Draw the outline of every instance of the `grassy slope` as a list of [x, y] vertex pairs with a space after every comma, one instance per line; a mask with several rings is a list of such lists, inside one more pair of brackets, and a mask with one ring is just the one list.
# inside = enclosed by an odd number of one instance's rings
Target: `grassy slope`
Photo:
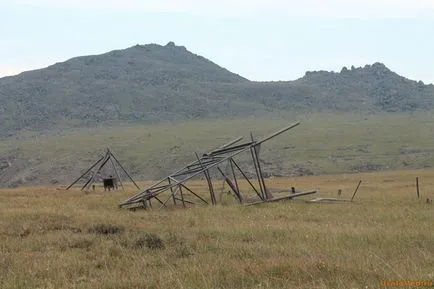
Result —
[[258, 138], [297, 120], [301, 121], [302, 125], [264, 145], [261, 150], [261, 157], [264, 161], [264, 171], [277, 175], [291, 175], [299, 166], [316, 174], [347, 172], [371, 169], [403, 169], [431, 167], [434, 162], [434, 151], [432, 147], [432, 140], [434, 136], [432, 112], [412, 115], [398, 114], [379, 115], [331, 114], [320, 113], [299, 115], [290, 113], [269, 117], [219, 120], [195, 121], [173, 124], [165, 124], [141, 126], [131, 126], [83, 130], [60, 133], [56, 135], [23, 136], [17, 139], [13, 138], [0, 141], [0, 155], [8, 157], [13, 165], [0, 173], [0, 180], [8, 184], [21, 179], [25, 183], [48, 183], [53, 180], [65, 185], [97, 159], [106, 147], [110, 147], [137, 179], [156, 179], [194, 158], [194, 151], [202, 152], [242, 135], [246, 137], [251, 129]]
[[[426, 170], [294, 178], [290, 179], [276, 178], [270, 181], [270, 187], [318, 188], [324, 196], [336, 196], [337, 189], [342, 189], [345, 197], [349, 197], [357, 181], [362, 178], [363, 182], [355, 203], [339, 204], [308, 204], [298, 201], [249, 207], [241, 207], [236, 205], [155, 211], [129, 211], [116, 208], [117, 203], [133, 192], [130, 188], [126, 192], [84, 194], [78, 191], [65, 191], [41, 187], [0, 190], [0, 210], [3, 216], [0, 220], [0, 288], [6, 288], [252, 288], [379, 288], [381, 280], [434, 280], [434, 233], [432, 226], [434, 207], [415, 198], [414, 177], [420, 176], [423, 197], [434, 197], [428, 188], [434, 186], [434, 171]], [[138, 241], [148, 234], [153, 234], [163, 242], [165, 249], [156, 249], [140, 248]], [[92, 228], [101, 224], [123, 229], [121, 233], [103, 235], [92, 232]], [[155, 240], [149, 244], [159, 244]]]

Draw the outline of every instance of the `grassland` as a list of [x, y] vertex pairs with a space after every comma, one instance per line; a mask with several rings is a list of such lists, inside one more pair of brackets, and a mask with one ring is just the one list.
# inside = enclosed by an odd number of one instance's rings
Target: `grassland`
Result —
[[[0, 190], [0, 288], [6, 288], [246, 288], [381, 288], [381, 280], [434, 280], [434, 207], [424, 202], [425, 197], [433, 198], [434, 170], [405, 171], [268, 179], [269, 188], [282, 188], [319, 189], [321, 196], [335, 196], [338, 189], [342, 189], [344, 198], [350, 197], [358, 179], [364, 180], [354, 203], [330, 204], [308, 204], [300, 200], [258, 206], [220, 205], [215, 207], [201, 206], [188, 209], [176, 208], [165, 210], [139, 211], [134, 212], [117, 208], [118, 202], [135, 192], [129, 187], [126, 191], [85, 193], [78, 191], [66, 191], [50, 187], [32, 187]], [[414, 180], [417, 175], [421, 180], [422, 199], [416, 199]], [[206, 186], [198, 180], [195, 186]]]
[[43, 184], [55, 183], [68, 184], [100, 156], [106, 147], [110, 147], [129, 171], [138, 179], [157, 179], [194, 158], [194, 152], [203, 152], [239, 136], [249, 137], [249, 131], [253, 131], [255, 137], [260, 137], [296, 121], [301, 121], [301, 126], [265, 144], [261, 150], [264, 171], [277, 176], [289, 176], [301, 173], [318, 175], [365, 171], [430, 168], [434, 163], [434, 150], [432, 144], [434, 137], [434, 119], [431, 112], [416, 114], [376, 114], [372, 115], [360, 114], [329, 114], [325, 113], [299, 114], [289, 112], [284, 114], [237, 119], [219, 119], [199, 120], [180, 123], [165, 123], [153, 125], [130, 125], [66, 131], [38, 135], [27, 133], [0, 141], [0, 158], [8, 158], [12, 166], [0, 172], [0, 185]]

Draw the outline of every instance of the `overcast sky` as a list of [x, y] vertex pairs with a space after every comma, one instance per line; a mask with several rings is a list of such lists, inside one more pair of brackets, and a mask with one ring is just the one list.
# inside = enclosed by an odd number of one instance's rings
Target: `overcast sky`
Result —
[[392, 70], [411, 79], [434, 83], [434, 0], [305, 0], [301, 1], [285, 0], [221, 0], [217, 1], [193, 0], [0, 0], [0, 77], [47, 66], [77, 56], [102, 53], [139, 44], [155, 43], [164, 45], [171, 41], [207, 58], [220, 65], [251, 80], [292, 80], [303, 76], [306, 70], [328, 70], [339, 71], [344, 66], [362, 66], [376, 62], [382, 62]]

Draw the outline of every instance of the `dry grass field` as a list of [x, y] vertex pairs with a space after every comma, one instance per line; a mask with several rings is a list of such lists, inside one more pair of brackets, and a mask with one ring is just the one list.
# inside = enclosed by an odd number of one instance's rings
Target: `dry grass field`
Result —
[[[255, 206], [242, 206], [229, 203], [215, 207], [199, 206], [187, 209], [177, 208], [134, 212], [117, 208], [118, 202], [135, 193], [132, 188], [125, 191], [84, 193], [78, 190], [66, 191], [52, 187], [34, 187], [0, 190], [0, 288], [199, 288], [381, 288], [382, 280], [411, 280], [434, 281], [434, 206], [424, 202], [426, 198], [434, 198], [434, 170], [420, 170], [342, 175], [316, 176], [287, 179], [276, 178], [268, 180], [268, 186], [274, 188], [287, 188], [293, 186], [301, 190], [318, 189], [320, 195], [306, 196], [304, 200], [319, 196], [337, 197], [337, 190], [342, 188], [343, 198], [350, 198], [359, 179], [364, 180], [353, 203], [315, 204], [298, 200]], [[414, 182], [416, 175], [420, 178], [422, 198], [417, 200]], [[198, 181], [195, 186], [206, 186]]]

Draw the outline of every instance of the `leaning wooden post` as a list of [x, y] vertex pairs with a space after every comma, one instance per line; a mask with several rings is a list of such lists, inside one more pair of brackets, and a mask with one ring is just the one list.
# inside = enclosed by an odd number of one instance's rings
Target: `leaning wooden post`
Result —
[[[174, 205], [176, 205], [176, 199], [174, 193], [173, 187], [170, 187], [170, 189]], [[167, 178], [169, 186], [171, 186], [171, 181], [170, 177]]]
[[102, 157], [96, 162], [84, 173], [78, 178], [70, 185], [65, 189], [67, 190], [69, 189], [75, 184], [88, 173], [100, 162], [106, 157], [104, 156]]
[[[257, 160], [256, 147], [257, 146], [255, 146], [250, 147], [250, 148], [252, 159], [257, 177], [260, 190], [262, 196], [261, 199], [267, 199], [267, 197], [264, 189], [263, 184], [261, 181], [261, 173], [260, 169], [258, 169], [259, 160]], [[252, 132], [250, 132], [251, 140], [253, 144], [255, 142], [253, 136]]]
[[181, 197], [182, 204], [184, 208], [186, 207], [183, 193], [182, 188], [183, 187], [179, 186], [179, 189]]
[[362, 180], [360, 180], [355, 190], [351, 199], [351, 203], [352, 202], [360, 186], [362, 182]]
[[119, 166], [124, 172], [136, 187], [136, 188], [140, 190], [140, 188], [133, 179], [130, 175], [125, 169], [113, 153], [110, 150], [110, 154], [114, 159]]
[[[119, 180], [121, 186], [124, 191], [124, 187], [119, 173], [116, 167], [114, 162], [111, 157], [111, 155], [109, 156], [110, 162], [114, 170], [116, 175]], [[117, 189], [117, 184], [116, 187]]]
[[416, 177], [416, 189], [418, 200], [420, 197], [419, 184], [418, 177]]
[[211, 179], [209, 172], [209, 170], [204, 167], [206, 166], [203, 165], [201, 160], [197, 152], [195, 152], [198, 162], [204, 171], [204, 175], [205, 175], [207, 181], [210, 194], [211, 200], [213, 205], [216, 205], [217, 203]]

